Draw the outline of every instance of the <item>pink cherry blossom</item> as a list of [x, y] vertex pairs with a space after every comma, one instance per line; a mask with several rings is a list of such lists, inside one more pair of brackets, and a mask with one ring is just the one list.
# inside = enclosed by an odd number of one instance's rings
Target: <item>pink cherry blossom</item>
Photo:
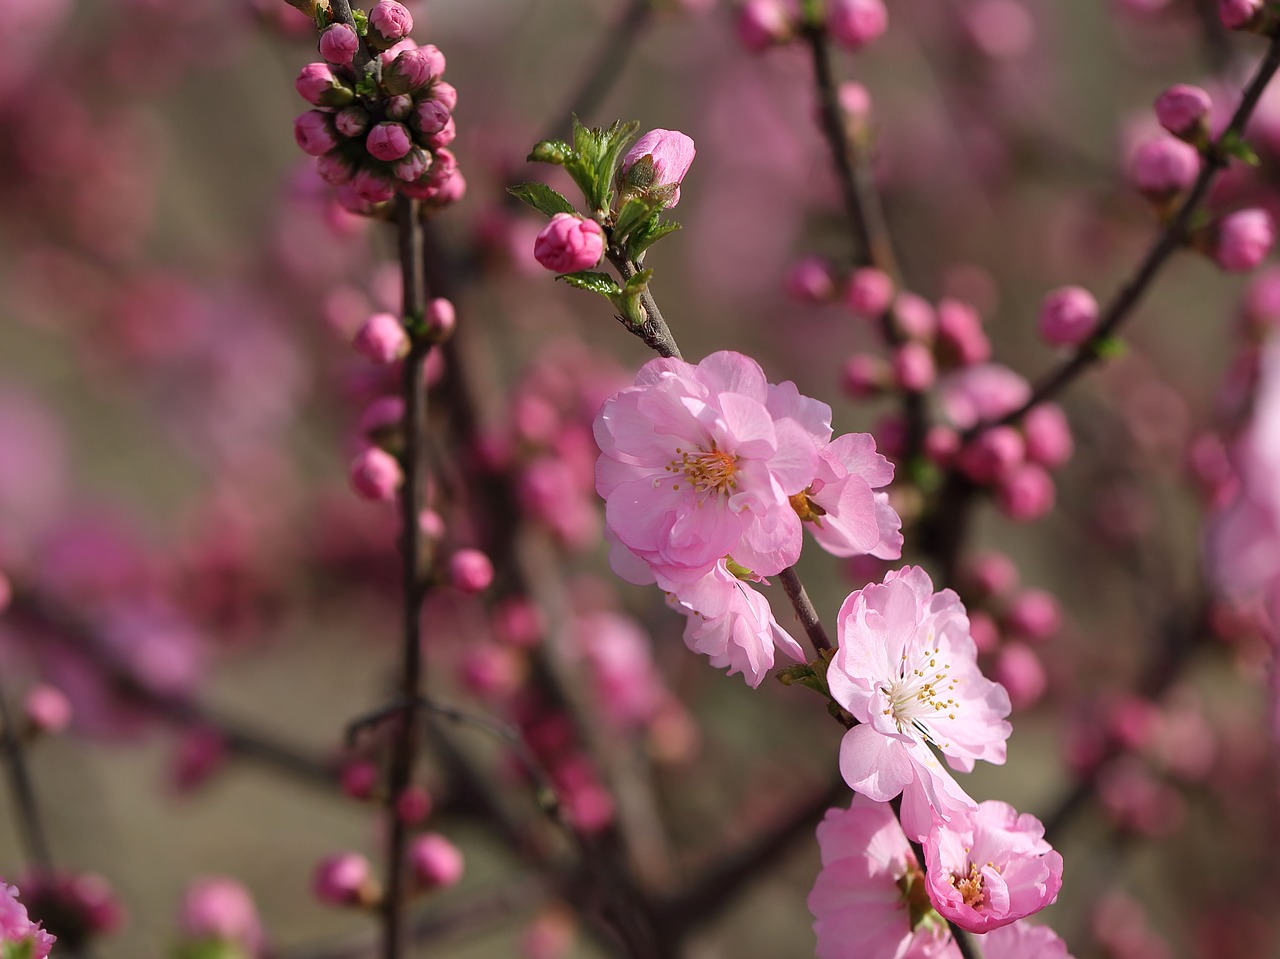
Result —
[[814, 478], [818, 455], [811, 434], [791, 417], [774, 418], [767, 407], [768, 385], [758, 363], [738, 353], [722, 352], [710, 355], [695, 366], [679, 360], [662, 358], [649, 361], [637, 374], [636, 385], [605, 400], [593, 427], [601, 451], [596, 470], [596, 489], [606, 500], [606, 522], [623, 544], [651, 565], [706, 569], [727, 554], [754, 571], [770, 576], [795, 562], [801, 549], [800, 521], [788, 498], [806, 488]]
[[776, 622], [765, 597], [731, 572], [724, 561], [720, 561], [705, 575], [691, 582], [677, 583], [659, 574], [659, 585], [668, 590], [670, 604], [688, 617], [683, 639], [690, 649], [708, 656], [713, 666], [728, 669], [729, 675], [741, 673], [750, 686], [757, 688], [774, 666], [776, 653], [780, 652], [791, 660], [804, 661], [803, 648]]
[[696, 152], [693, 140], [682, 132], [655, 128], [641, 136], [624, 157], [621, 168], [624, 175], [640, 160], [647, 156], [651, 158], [653, 166], [653, 176], [652, 187], [674, 186], [668, 206], [673, 207], [678, 204], [680, 197], [680, 184], [690, 168]]
[[1056, 900], [1061, 885], [1062, 857], [1043, 839], [1044, 827], [1033, 815], [1019, 814], [1012, 806], [995, 800], [981, 803], [976, 811], [960, 813], [948, 822], [936, 821], [925, 842], [928, 894], [938, 912], [962, 928], [981, 934], [1033, 914]]
[[887, 805], [855, 795], [848, 810], [829, 809], [816, 831], [823, 865], [808, 899], [808, 906], [815, 920], [818, 959], [900, 959], [940, 955], [951, 941], [946, 929], [919, 893], [921, 870], [900, 825]]
[[945, 821], [975, 804], [936, 759], [930, 747], [938, 749], [955, 769], [970, 772], [978, 759], [1003, 764], [1010, 727], [1004, 718], [1011, 712], [1006, 690], [983, 676], [976, 664], [977, 653], [963, 605], [951, 589], [934, 594], [930, 577], [917, 566], [887, 573], [882, 584], [872, 584], [848, 596], [838, 616], [839, 648], [827, 674], [832, 696], [860, 722], [843, 737], [840, 758], [841, 773], [854, 790], [882, 803], [902, 793], [902, 821], [907, 833], [918, 840], [928, 831], [935, 814]]
[[30, 942], [32, 947], [31, 959], [46, 959], [57, 938], [40, 928], [39, 924], [31, 921], [26, 908], [18, 899], [19, 891], [16, 887], [0, 883], [0, 944], [22, 944]]
[[1031, 396], [1031, 387], [1025, 378], [1001, 364], [982, 364], [959, 369], [941, 378], [938, 384], [939, 399], [943, 412], [955, 428], [965, 430], [982, 421], [996, 420], [1021, 406]]
[[982, 943], [984, 959], [1074, 959], [1068, 953], [1066, 945], [1053, 930], [1045, 926], [1032, 924], [1025, 921], [1020, 921], [994, 929], [983, 938]]

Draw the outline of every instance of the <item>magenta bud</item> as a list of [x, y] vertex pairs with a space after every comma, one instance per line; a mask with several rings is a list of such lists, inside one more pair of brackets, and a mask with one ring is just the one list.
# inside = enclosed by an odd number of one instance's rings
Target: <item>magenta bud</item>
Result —
[[380, 365], [389, 365], [408, 354], [410, 347], [410, 340], [407, 332], [398, 318], [388, 313], [379, 313], [371, 316], [355, 334], [353, 345], [360, 354]]
[[603, 230], [596, 221], [582, 218], [574, 214], [560, 213], [555, 215], [537, 236], [534, 248], [535, 260], [547, 269], [557, 273], [571, 273], [589, 269], [599, 263], [604, 252], [605, 242]]
[[398, 396], [383, 396], [371, 402], [362, 412], [357, 424], [358, 431], [372, 440], [389, 431], [400, 427], [405, 416], [405, 407], [403, 399]]
[[432, 162], [431, 154], [422, 148], [414, 145], [407, 154], [393, 165], [393, 173], [397, 179], [410, 183], [417, 181], [423, 177], [429, 172]]
[[894, 316], [901, 331], [909, 338], [925, 341], [932, 341], [937, 330], [937, 315], [931, 304], [921, 296], [910, 292], [903, 292], [898, 294], [893, 303]]
[[437, 133], [443, 129], [452, 117], [449, 108], [439, 99], [432, 98], [419, 101], [416, 106], [412, 118], [413, 125], [423, 134], [428, 136]]
[[785, 288], [790, 296], [802, 303], [820, 303], [831, 299], [835, 291], [835, 285], [829, 264], [820, 257], [805, 257], [794, 264], [787, 274], [785, 280]]
[[323, 155], [336, 147], [337, 143], [331, 116], [318, 110], [312, 110], [298, 116], [295, 120], [294, 128], [295, 140], [302, 151], [308, 155], [318, 157]]
[[773, 45], [785, 42], [792, 36], [793, 27], [787, 6], [782, 0], [748, 0], [739, 8], [736, 24], [736, 34], [739, 41], [747, 50], [759, 53]]
[[925, 344], [913, 341], [905, 344], [895, 351], [893, 358], [894, 379], [900, 389], [910, 392], [923, 392], [932, 386], [936, 378], [936, 367], [932, 351]]
[[430, 796], [424, 787], [416, 784], [409, 784], [397, 798], [395, 805], [397, 818], [402, 822], [408, 825], [417, 825], [425, 821], [429, 816], [433, 806]]
[[1006, 610], [1003, 619], [1004, 626], [1010, 633], [1030, 642], [1044, 642], [1056, 636], [1061, 629], [1063, 616], [1061, 606], [1053, 595], [1042, 589], [1027, 589], [1014, 598]]
[[262, 929], [254, 900], [246, 887], [236, 880], [225, 877], [206, 877], [194, 881], [186, 889], [180, 909], [179, 926], [184, 937], [195, 940], [212, 940], [243, 945], [250, 953], [256, 952], [262, 938]]
[[489, 587], [494, 577], [494, 569], [488, 556], [479, 549], [460, 549], [449, 559], [448, 574], [450, 584], [460, 591], [471, 594], [480, 593]]
[[354, 491], [363, 498], [375, 501], [391, 501], [395, 496], [397, 490], [403, 481], [403, 473], [397, 459], [378, 447], [369, 447], [356, 456], [350, 467], [350, 477]]
[[682, 132], [655, 128], [638, 139], [625, 156], [621, 164], [620, 173], [624, 180], [636, 178], [632, 172], [640, 161], [647, 157], [651, 162], [651, 179], [643, 185], [642, 191], [672, 187], [667, 207], [673, 207], [678, 204], [680, 197], [680, 184], [690, 168], [696, 153], [694, 141]]
[[458, 170], [447, 181], [440, 185], [436, 193], [431, 199], [433, 203], [437, 207], [460, 201], [466, 193], [467, 182], [463, 174]]
[[456, 88], [448, 82], [441, 81], [434, 84], [431, 91], [431, 98], [440, 101], [451, 112], [455, 111], [457, 107], [458, 99]]
[[456, 124], [452, 115], [446, 122], [443, 128], [436, 132], [427, 136], [427, 144], [431, 149], [436, 150], [446, 147], [452, 143], [456, 137]]
[[873, 103], [870, 92], [863, 84], [853, 81], [847, 81], [840, 84], [838, 91], [838, 101], [842, 111], [848, 120], [861, 128], [869, 122], [871, 115]]
[[381, 203], [391, 200], [395, 194], [395, 186], [393, 182], [380, 172], [366, 168], [361, 168], [357, 173], [350, 184], [360, 198], [371, 204]]
[[967, 562], [963, 575], [966, 601], [972, 595], [975, 600], [983, 601], [998, 597], [1015, 588], [1019, 582], [1017, 568], [1009, 557], [1002, 553], [991, 551], [976, 554]]
[[958, 462], [962, 470], [977, 483], [988, 484], [993, 483], [1008, 475], [1025, 460], [1025, 445], [1022, 435], [1012, 426], [996, 426], [981, 433], [958, 453]]
[[926, 431], [923, 442], [923, 452], [930, 461], [939, 466], [948, 466], [960, 449], [961, 441], [958, 433], [950, 427], [940, 424], [931, 427]]
[[464, 871], [464, 862], [462, 854], [455, 845], [439, 834], [427, 833], [414, 839], [409, 851], [409, 858], [415, 878], [420, 885], [429, 889], [451, 886], [458, 882]]
[[1052, 508], [1055, 500], [1055, 488], [1052, 479], [1044, 467], [1025, 462], [1000, 480], [996, 489], [996, 502], [999, 509], [1009, 518], [1019, 522], [1029, 522], [1042, 516]]
[[353, 91], [339, 80], [327, 63], [316, 62], [304, 65], [295, 81], [295, 87], [298, 93], [312, 105], [326, 107], [341, 107], [350, 103], [354, 97]]
[[371, 155], [380, 160], [388, 162], [395, 161], [406, 155], [413, 145], [408, 128], [397, 122], [382, 122], [373, 127], [366, 138], [366, 147]]
[[319, 40], [319, 51], [324, 60], [331, 64], [342, 66], [351, 64], [359, 47], [359, 38], [353, 29], [345, 23], [334, 23], [325, 29]]
[[991, 356], [991, 345], [983, 329], [980, 316], [972, 306], [961, 301], [948, 298], [939, 302], [936, 313], [938, 346], [941, 353], [950, 365], [967, 366], [986, 362]]
[[1041, 403], [1029, 410], [1023, 419], [1022, 424], [1026, 445], [1027, 459], [1048, 469], [1055, 469], [1066, 463], [1071, 457], [1074, 447], [1070, 428], [1065, 415], [1059, 406], [1049, 403]]
[[1205, 90], [1191, 85], [1179, 84], [1169, 88], [1155, 101], [1155, 113], [1160, 124], [1167, 131], [1180, 139], [1193, 141], [1207, 133], [1207, 122], [1212, 106], [1210, 95]]
[[1263, 0], [1219, 0], [1218, 10], [1221, 21], [1228, 29], [1239, 30], [1251, 27], [1262, 11], [1264, 6]]
[[370, 863], [363, 855], [349, 852], [333, 855], [321, 861], [314, 870], [312, 887], [316, 898], [321, 902], [332, 905], [349, 905], [359, 903], [365, 898], [372, 880]]
[[426, 309], [425, 322], [427, 334], [433, 341], [438, 343], [446, 341], [452, 334], [456, 327], [456, 312], [453, 303], [445, 298], [434, 298], [429, 301]]
[[[400, 52], [392, 63], [383, 71], [382, 82], [385, 89], [392, 94], [408, 94], [422, 89], [438, 76], [439, 72], [433, 72], [437, 62], [422, 48], [414, 48]], [[441, 66], [444, 60], [440, 57]]]
[[865, 398], [878, 395], [888, 388], [892, 380], [892, 371], [885, 359], [872, 354], [855, 354], [847, 360], [843, 368], [841, 382], [846, 394], [854, 398]]
[[1140, 145], [1134, 153], [1130, 168], [1130, 174], [1133, 184], [1152, 200], [1163, 201], [1189, 188], [1200, 172], [1201, 158], [1196, 148], [1180, 140], [1165, 135]]
[[1025, 709], [1035, 704], [1043, 695], [1047, 688], [1047, 677], [1044, 666], [1034, 651], [1021, 643], [1011, 642], [1005, 644], [998, 653], [993, 670], [993, 678], [1003, 686], [1008, 693], [1011, 706], [1015, 709]]
[[887, 28], [888, 15], [883, 0], [834, 0], [828, 4], [827, 27], [833, 39], [842, 46], [851, 51], [857, 51], [880, 37]]
[[1275, 241], [1275, 226], [1271, 214], [1260, 208], [1251, 208], [1232, 213], [1218, 222], [1213, 230], [1212, 257], [1219, 267], [1229, 272], [1248, 272], [1256, 268], [1269, 253]]
[[384, 102], [384, 107], [386, 118], [391, 120], [406, 121], [412, 117], [414, 106], [414, 100], [409, 94], [388, 97]]
[[336, 128], [344, 137], [353, 138], [364, 135], [369, 128], [370, 118], [368, 113], [362, 106], [352, 105], [339, 110], [334, 116], [333, 121]]
[[24, 713], [31, 729], [43, 733], [57, 733], [67, 728], [71, 721], [73, 712], [71, 702], [63, 692], [55, 687], [45, 684], [37, 684], [28, 690], [23, 703]]
[[316, 167], [318, 175], [327, 183], [333, 186], [339, 186], [350, 182], [355, 175], [356, 167], [349, 159], [343, 156], [338, 152], [331, 152], [317, 158]]
[[1000, 637], [999, 629], [994, 619], [986, 611], [976, 610], [969, 613], [970, 627], [970, 635], [979, 654], [988, 654], [995, 651], [999, 647]]
[[1077, 286], [1066, 286], [1050, 292], [1042, 302], [1038, 319], [1040, 335], [1049, 343], [1056, 345], [1077, 345], [1086, 341], [1092, 335], [1098, 324], [1099, 308], [1095, 299], [1089, 291]]
[[854, 271], [850, 278], [846, 302], [856, 316], [869, 319], [877, 319], [885, 313], [893, 301], [894, 285], [888, 274], [876, 268], [864, 267]]
[[446, 531], [446, 524], [438, 512], [430, 509], [423, 509], [419, 515], [419, 527], [424, 537], [433, 542], [438, 542], [443, 539]]
[[350, 798], [363, 801], [372, 798], [378, 785], [379, 775], [378, 768], [375, 763], [361, 759], [350, 762], [343, 766], [340, 775], [341, 790]]
[[395, 0], [379, 0], [368, 13], [369, 37], [377, 42], [378, 47], [395, 43], [408, 36], [413, 27], [413, 19], [408, 9]]

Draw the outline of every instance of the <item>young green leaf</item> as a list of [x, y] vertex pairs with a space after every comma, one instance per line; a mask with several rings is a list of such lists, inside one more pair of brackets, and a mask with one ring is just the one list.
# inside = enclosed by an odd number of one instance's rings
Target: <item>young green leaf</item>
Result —
[[630, 238], [628, 245], [628, 251], [632, 259], [638, 259], [656, 241], [677, 230], [681, 229], [681, 224], [675, 221], [656, 222], [656, 218], [634, 232]]
[[571, 286], [599, 294], [611, 300], [622, 294], [622, 290], [613, 278], [607, 274], [593, 271], [581, 271], [574, 273], [562, 274], [556, 277], [557, 280], [563, 280]]
[[550, 217], [560, 213], [576, 213], [575, 209], [569, 200], [555, 190], [541, 183], [530, 182], [508, 187], [508, 192], [528, 205]]

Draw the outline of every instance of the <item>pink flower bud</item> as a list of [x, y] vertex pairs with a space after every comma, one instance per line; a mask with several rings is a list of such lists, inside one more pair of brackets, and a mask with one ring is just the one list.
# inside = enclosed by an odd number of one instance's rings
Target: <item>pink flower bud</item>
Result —
[[386, 119], [400, 121], [410, 120], [415, 104], [413, 97], [407, 94], [388, 97], [384, 102], [384, 107]]
[[855, 315], [862, 318], [875, 319], [883, 315], [893, 301], [894, 289], [893, 282], [887, 274], [877, 268], [865, 267], [854, 271], [850, 278], [846, 302]]
[[416, 784], [409, 784], [397, 798], [395, 805], [397, 818], [402, 822], [408, 825], [418, 825], [427, 819], [433, 807], [432, 799], [425, 788]]
[[351, 186], [359, 197], [371, 204], [381, 203], [391, 200], [395, 194], [395, 187], [393, 181], [378, 171], [362, 167], [351, 181]]
[[878, 395], [888, 388], [892, 377], [892, 372], [888, 364], [883, 358], [870, 354], [856, 354], [846, 361], [842, 373], [842, 385], [846, 393], [853, 398], [864, 398]]
[[986, 362], [991, 356], [991, 344], [983, 330], [981, 320], [976, 310], [968, 304], [958, 300], [948, 298], [939, 302], [937, 309], [937, 328], [938, 346], [942, 355], [954, 365], [966, 366]]
[[1164, 201], [1189, 188], [1200, 172], [1201, 158], [1195, 147], [1172, 137], [1163, 136], [1140, 145], [1133, 155], [1130, 167], [1130, 176], [1135, 186], [1151, 199]]
[[1219, 15], [1222, 22], [1228, 29], [1237, 30], [1249, 27], [1262, 10], [1264, 5], [1262, 0], [1219, 0]]
[[456, 110], [458, 101], [458, 97], [456, 89], [453, 85], [447, 82], [442, 81], [436, 83], [431, 90], [431, 98], [439, 101], [444, 104], [448, 111], [452, 112]]
[[408, 153], [393, 165], [393, 173], [398, 180], [410, 183], [420, 180], [429, 172], [432, 163], [431, 154], [417, 146], [413, 146]]
[[334, 23], [325, 29], [319, 40], [319, 53], [328, 63], [338, 65], [350, 65], [359, 47], [359, 38], [353, 29], [345, 23]]
[[378, 784], [379, 778], [378, 766], [367, 760], [359, 759], [346, 764], [341, 768], [340, 781], [342, 790], [348, 797], [363, 801], [372, 798]]
[[963, 8], [964, 27], [970, 41], [977, 50], [987, 57], [997, 60], [1013, 60], [1027, 56], [1031, 51], [1035, 38], [1035, 24], [1025, 4], [1019, 0], [977, 0]]
[[1007, 476], [1022, 463], [1025, 457], [1025, 444], [1021, 434], [1012, 426], [996, 426], [981, 433], [959, 453], [958, 462], [962, 470], [975, 482], [986, 484], [993, 483]]
[[425, 135], [431, 135], [437, 133], [444, 128], [451, 118], [450, 110], [441, 100], [434, 98], [421, 100], [417, 105], [413, 114], [412, 121], [417, 129]]
[[923, 443], [923, 450], [926, 457], [935, 464], [941, 466], [949, 465], [959, 450], [961, 445], [959, 434], [953, 428], [940, 424], [932, 426], [926, 431]]
[[447, 146], [453, 142], [456, 137], [456, 124], [454, 119], [451, 115], [443, 127], [438, 131], [427, 136], [427, 144], [433, 149], [438, 149]]
[[366, 140], [366, 147], [371, 155], [380, 160], [389, 162], [400, 159], [408, 153], [412, 145], [411, 137], [407, 128], [398, 122], [383, 122], [376, 125], [369, 133]]
[[398, 396], [384, 396], [375, 400], [366, 407], [358, 420], [357, 427], [360, 433], [372, 438], [382, 433], [400, 426], [404, 418], [405, 408], [403, 399]]
[[879, 38], [887, 28], [888, 15], [883, 0], [834, 0], [828, 4], [827, 25], [830, 34], [837, 43], [851, 51], [856, 51]]
[[980, 601], [996, 598], [1015, 588], [1018, 582], [1017, 568], [1005, 554], [994, 551], [976, 554], [970, 558], [963, 573], [966, 601], [971, 596]]
[[1169, 88], [1155, 101], [1155, 110], [1158, 121], [1164, 129], [1180, 139], [1193, 140], [1207, 131], [1207, 120], [1212, 107], [1210, 95], [1204, 90], [1191, 85], [1179, 84]]
[[894, 300], [893, 307], [895, 318], [900, 329], [908, 338], [925, 341], [931, 341], [935, 334], [937, 326], [936, 312], [929, 302], [919, 295], [908, 292], [901, 292]]
[[1068, 461], [1073, 453], [1073, 442], [1071, 432], [1065, 415], [1059, 407], [1050, 403], [1042, 403], [1029, 410], [1022, 422], [1028, 460], [1050, 469], [1056, 469]]
[[932, 351], [922, 343], [912, 341], [905, 344], [896, 351], [893, 358], [894, 379], [900, 389], [911, 392], [923, 392], [932, 386], [936, 378], [936, 368]]
[[371, 867], [369, 861], [362, 855], [350, 852], [337, 854], [320, 861], [313, 874], [313, 892], [320, 902], [332, 905], [348, 905], [360, 902], [371, 884]]
[[454, 553], [449, 562], [449, 582], [456, 588], [464, 592], [473, 594], [482, 592], [492, 583], [494, 575], [493, 566], [487, 555], [476, 549], [461, 549]]
[[739, 8], [736, 24], [736, 33], [739, 41], [747, 50], [758, 53], [775, 44], [786, 42], [792, 35], [793, 28], [787, 5], [781, 0], [748, 0]]
[[421, 886], [432, 889], [450, 886], [458, 882], [464, 872], [464, 859], [459, 849], [443, 836], [433, 833], [426, 833], [414, 839], [409, 851], [409, 859], [416, 879]]
[[379, 0], [369, 12], [368, 19], [370, 35], [383, 42], [380, 45], [396, 42], [408, 36], [413, 27], [413, 19], [408, 9], [395, 0]]
[[446, 527], [444, 520], [435, 510], [425, 509], [419, 515], [419, 527], [423, 535], [430, 541], [439, 542], [444, 538]]
[[437, 56], [431, 56], [424, 47], [401, 51], [390, 65], [383, 71], [382, 82], [385, 89], [392, 94], [407, 94], [422, 89], [443, 72], [443, 58], [435, 47], [431, 47]]
[[828, 263], [819, 257], [806, 257], [796, 262], [788, 272], [785, 281], [785, 288], [790, 296], [802, 303], [819, 303], [831, 298], [835, 289], [834, 283]]
[[1027, 589], [1014, 598], [1006, 610], [1003, 619], [1006, 630], [1025, 640], [1038, 643], [1052, 638], [1059, 633], [1062, 623], [1062, 610], [1056, 598], [1045, 590], [1037, 589]]
[[360, 453], [353, 461], [350, 468], [350, 476], [353, 487], [359, 496], [376, 501], [391, 501], [404, 479], [399, 462], [388, 453], [377, 447], [369, 447]]
[[1013, 709], [1025, 709], [1035, 704], [1043, 695], [1047, 687], [1047, 676], [1043, 665], [1034, 651], [1020, 642], [1008, 642], [1000, 650], [993, 668], [993, 678], [1006, 689]]
[[435, 196], [431, 198], [434, 205], [439, 206], [460, 201], [465, 194], [467, 183], [466, 179], [461, 172], [457, 171], [446, 181], [438, 187]]
[[861, 123], [865, 123], [869, 120], [872, 108], [872, 100], [870, 92], [863, 84], [853, 81], [847, 81], [840, 84], [838, 91], [838, 101], [841, 109], [848, 119]]
[[598, 263], [603, 255], [605, 242], [602, 227], [595, 221], [567, 213], [560, 213], [555, 215], [537, 236], [534, 248], [535, 259], [547, 269], [557, 273], [570, 273], [589, 269]]
[[1265, 210], [1258, 208], [1250, 208], [1233, 213], [1220, 220], [1216, 226], [1212, 252], [1213, 259], [1221, 268], [1229, 272], [1248, 272], [1257, 267], [1270, 251], [1275, 241], [1275, 226], [1271, 215]]
[[996, 502], [1001, 512], [1011, 519], [1020, 522], [1027, 522], [1039, 518], [1052, 508], [1055, 498], [1055, 489], [1052, 479], [1044, 468], [1034, 464], [1027, 463], [1015, 469], [999, 481], [996, 490]]
[[624, 178], [640, 160], [649, 156], [652, 161], [652, 179], [646, 188], [674, 187], [667, 205], [673, 207], [678, 204], [680, 197], [680, 184], [688, 172], [696, 152], [693, 140], [682, 132], [655, 128], [641, 136], [626, 154], [621, 165], [621, 172]]
[[24, 713], [31, 728], [42, 733], [59, 733], [68, 726], [72, 718], [72, 706], [70, 700], [61, 690], [46, 684], [37, 684], [27, 691], [24, 701]]
[[994, 619], [987, 613], [979, 609], [969, 614], [970, 626], [970, 635], [974, 642], [979, 654], [989, 654], [998, 648], [1000, 641], [999, 629]]
[[338, 111], [333, 117], [334, 125], [339, 133], [345, 137], [352, 138], [362, 136], [369, 129], [370, 117], [368, 113], [362, 106], [352, 105]]
[[1038, 318], [1040, 335], [1049, 343], [1057, 345], [1077, 345], [1084, 342], [1093, 334], [1099, 320], [1099, 308], [1096, 300], [1089, 291], [1077, 286], [1065, 286], [1049, 293], [1042, 302]]
[[371, 316], [360, 328], [353, 339], [353, 345], [360, 354], [377, 363], [384, 365], [389, 365], [408, 354], [410, 347], [410, 340], [407, 332], [398, 318], [388, 313], [379, 313]]
[[523, 657], [508, 648], [487, 643], [469, 648], [459, 665], [458, 676], [462, 686], [475, 696], [494, 701], [507, 701], [515, 694], [526, 675], [523, 666]]
[[262, 930], [257, 910], [251, 894], [239, 881], [225, 877], [206, 877], [194, 881], [186, 889], [180, 909], [179, 925], [184, 936], [191, 939], [211, 939], [241, 945], [251, 953], [256, 952], [262, 938]]
[[333, 186], [339, 186], [350, 183], [356, 172], [356, 168], [349, 159], [343, 156], [338, 152], [331, 152], [317, 158], [316, 169], [319, 176], [327, 183]]
[[353, 91], [337, 78], [328, 64], [317, 62], [304, 65], [295, 81], [295, 89], [308, 102], [316, 106], [331, 107], [339, 107], [350, 103], [354, 96]]
[[318, 157], [328, 152], [338, 145], [330, 115], [317, 110], [313, 110], [302, 114], [296, 118], [294, 126], [295, 141], [305, 154]]
[[519, 597], [513, 597], [504, 601], [494, 609], [491, 616], [494, 635], [498, 642], [506, 645], [529, 648], [536, 646], [541, 641], [546, 625], [540, 610], [534, 603]]
[[445, 298], [434, 298], [428, 303], [425, 316], [425, 323], [428, 334], [434, 342], [443, 342], [451, 336], [456, 327], [456, 310], [451, 301]]

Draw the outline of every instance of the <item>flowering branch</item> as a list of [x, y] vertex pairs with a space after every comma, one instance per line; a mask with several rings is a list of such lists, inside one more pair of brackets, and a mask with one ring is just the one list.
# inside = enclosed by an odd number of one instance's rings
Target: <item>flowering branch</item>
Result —
[[1016, 423], [1033, 407], [1058, 395], [1087, 369], [1107, 356], [1107, 347], [1120, 327], [1127, 321], [1165, 264], [1188, 237], [1193, 219], [1208, 195], [1218, 174], [1230, 163], [1231, 156], [1224, 145], [1239, 140], [1266, 88], [1280, 67], [1280, 35], [1272, 38], [1265, 56], [1259, 65], [1227, 127], [1205, 151], [1200, 172], [1191, 189], [1172, 218], [1150, 248], [1130, 280], [1123, 286], [1104, 312], [1095, 330], [1062, 365], [1044, 376], [1023, 404], [998, 419], [980, 421], [964, 434], [965, 442], [993, 427]]

